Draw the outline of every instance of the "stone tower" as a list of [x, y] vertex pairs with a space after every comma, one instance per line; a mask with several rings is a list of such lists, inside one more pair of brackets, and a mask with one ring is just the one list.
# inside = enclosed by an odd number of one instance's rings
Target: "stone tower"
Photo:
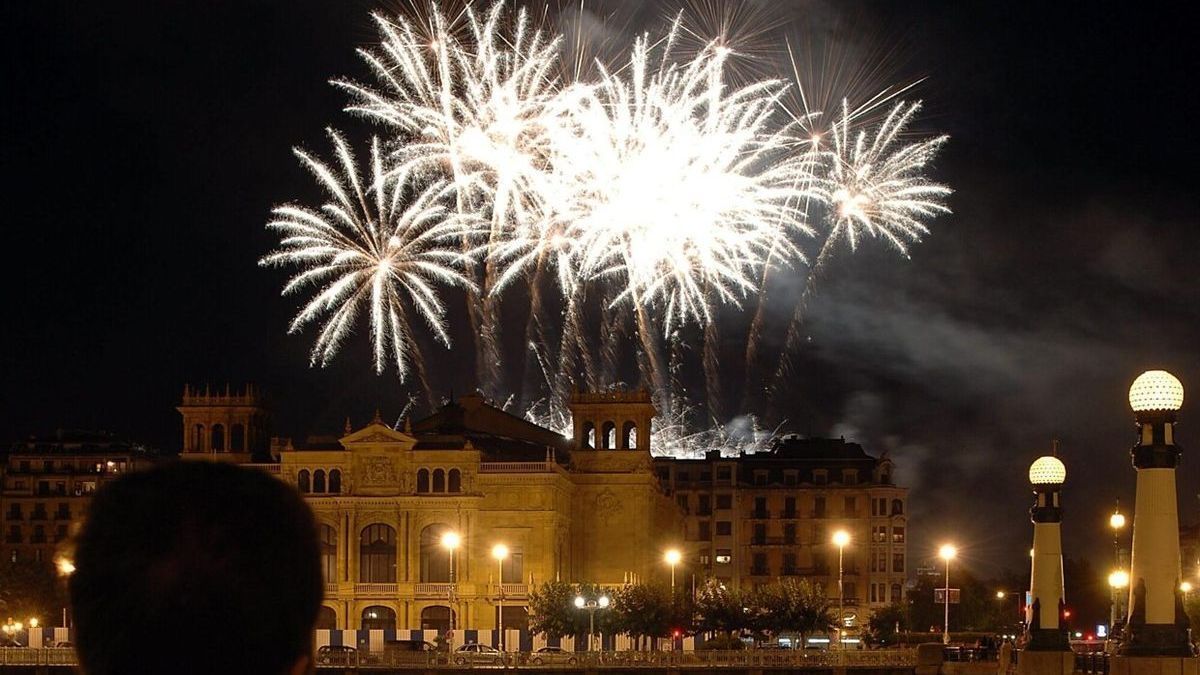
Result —
[[181, 459], [206, 459], [241, 463], [250, 462], [255, 455], [263, 455], [267, 452], [269, 441], [266, 430], [267, 414], [253, 385], [247, 385], [240, 391], [231, 390], [228, 384], [223, 391], [214, 391], [206, 386], [203, 390], [185, 385], [181, 402], [177, 409], [182, 417], [183, 440]]
[[650, 449], [650, 437], [651, 421], [656, 412], [649, 393], [643, 390], [631, 392], [574, 393], [569, 404], [572, 413], [574, 434], [574, 447], [583, 450], [635, 450], [648, 453]]

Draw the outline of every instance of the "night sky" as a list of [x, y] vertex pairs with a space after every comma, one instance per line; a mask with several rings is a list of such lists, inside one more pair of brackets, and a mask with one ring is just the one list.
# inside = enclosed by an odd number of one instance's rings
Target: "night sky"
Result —
[[[1133, 4], [828, 2], [785, 4], [791, 39], [820, 39], [851, 59], [884, 61], [880, 71], [900, 82], [926, 78], [916, 92], [927, 104], [919, 127], [952, 135], [932, 174], [955, 189], [951, 207], [907, 261], [875, 242], [839, 257], [820, 277], [811, 301], [792, 394], [774, 403], [790, 431], [858, 440], [874, 453], [890, 450], [912, 495], [915, 560], [945, 537], [959, 542], [966, 564], [985, 574], [1022, 565], [1029, 544], [1027, 466], [1058, 437], [1068, 469], [1066, 551], [1108, 564], [1106, 520], [1115, 497], [1132, 506], [1134, 476], [1128, 453], [1134, 431], [1125, 396], [1130, 381], [1145, 368], [1167, 368], [1200, 398], [1200, 231], [1195, 168], [1199, 150], [1193, 25], [1170, 11], [1146, 11]], [[308, 368], [312, 332], [288, 337], [286, 327], [298, 299], [278, 297], [285, 273], [255, 264], [273, 244], [263, 225], [273, 204], [314, 197], [313, 183], [290, 156], [293, 144], [325, 151], [324, 126], [362, 129], [340, 112], [346, 98], [326, 83], [334, 75], [364, 75], [353, 48], [374, 39], [367, 0], [99, 3], [42, 0], [4, 5], [4, 306], [0, 377], [0, 438], [9, 441], [62, 428], [107, 429], [171, 451], [178, 449], [176, 403], [184, 383], [254, 382], [271, 397], [277, 435], [338, 431], [345, 416], [366, 423], [376, 407], [397, 415], [409, 388], [371, 371], [365, 340], [354, 339], [326, 370]], [[1184, 403], [1179, 503], [1184, 521], [1200, 518], [1200, 406]], [[436, 386], [446, 395], [473, 389], [472, 352], [463, 331], [455, 353], [436, 352]], [[604, 23], [613, 8], [590, 2], [596, 31], [629, 32], [674, 11], [669, 3]]]

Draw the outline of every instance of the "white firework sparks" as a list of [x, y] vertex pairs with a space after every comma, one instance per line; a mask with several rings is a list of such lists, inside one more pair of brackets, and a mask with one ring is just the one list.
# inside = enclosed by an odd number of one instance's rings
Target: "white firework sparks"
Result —
[[667, 54], [674, 35], [668, 35], [659, 67], [653, 66], [656, 55], [647, 36], [636, 41], [628, 67], [620, 72], [602, 70], [602, 80], [595, 86], [578, 85], [565, 91], [559, 102], [565, 123], [552, 140], [553, 164], [562, 176], [563, 192], [555, 197], [556, 211], [578, 244], [580, 276], [593, 279], [617, 279], [620, 289], [614, 302], [628, 301], [637, 305], [661, 302], [664, 328], [669, 333], [673, 323], [690, 320], [707, 323], [712, 304], [736, 304], [756, 287], [756, 274], [772, 255], [784, 261], [795, 257], [791, 237], [808, 231], [800, 208], [812, 185], [812, 163], [789, 152], [789, 125], [777, 123], [779, 96], [787, 86], [774, 79], [727, 91], [722, 68], [730, 50], [715, 43], [687, 64], [671, 63]]
[[268, 227], [282, 234], [279, 248], [262, 258], [261, 265], [294, 266], [299, 268], [283, 290], [284, 295], [314, 289], [314, 296], [300, 309], [289, 327], [293, 333], [318, 320], [322, 324], [310, 356], [314, 364], [326, 365], [352, 330], [356, 317], [365, 309], [369, 317], [376, 372], [382, 372], [391, 356], [403, 380], [408, 371], [408, 360], [414, 351], [412, 313], [423, 319], [439, 340], [449, 346], [439, 288], [443, 286], [467, 287], [471, 284], [458, 270], [464, 259], [451, 243], [462, 236], [465, 221], [445, 207], [449, 185], [437, 181], [415, 189], [409, 175], [386, 170], [377, 138], [371, 142], [369, 183], [363, 181], [349, 146], [340, 133], [330, 131], [337, 161], [331, 166], [297, 148], [295, 155], [314, 176], [329, 200], [316, 209], [294, 204], [276, 207]]
[[895, 105], [885, 119], [871, 132], [853, 129], [848, 106], [843, 105], [843, 115], [831, 129], [833, 143], [828, 172], [818, 183], [822, 197], [830, 206], [830, 238], [834, 240], [844, 237], [854, 249], [863, 233], [884, 238], [902, 253], [907, 253], [907, 243], [918, 241], [929, 231], [924, 221], [937, 215], [950, 212], [943, 199], [952, 192], [949, 188], [929, 180], [924, 171], [948, 138], [943, 136], [912, 143], [903, 143], [899, 138], [920, 108], [920, 103], [907, 104], [901, 101]]

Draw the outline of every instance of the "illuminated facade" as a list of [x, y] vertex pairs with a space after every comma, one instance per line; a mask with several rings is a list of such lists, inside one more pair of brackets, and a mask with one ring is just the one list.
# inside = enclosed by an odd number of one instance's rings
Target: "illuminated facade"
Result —
[[144, 447], [101, 432], [59, 431], [53, 437], [28, 439], [12, 447], [4, 464], [0, 494], [0, 529], [4, 537], [0, 555], [4, 561], [30, 560], [53, 561], [56, 548], [70, 535], [72, 526], [85, 513], [92, 494], [105, 482], [124, 472], [142, 467], [152, 461], [152, 456]]
[[[266, 463], [249, 461], [251, 453], [214, 448], [211, 440], [186, 446], [182, 458], [240, 462], [267, 470], [294, 485], [305, 495], [318, 517], [327, 590], [320, 627], [449, 629], [452, 617], [456, 628], [495, 628], [502, 593], [506, 628], [524, 627], [529, 588], [553, 579], [617, 585], [629, 578], [665, 578], [670, 572], [661, 565], [661, 543], [681, 537], [681, 515], [654, 475], [646, 440], [654, 409], [644, 392], [577, 396], [570, 402], [579, 429], [595, 427], [579, 449], [564, 437], [506, 413], [473, 395], [448, 403], [434, 415], [393, 428], [377, 419], [359, 429], [348, 423], [341, 436], [274, 440]], [[179, 409], [184, 418], [185, 440], [253, 419], [258, 400], [212, 400], [192, 394]], [[458, 535], [462, 543], [453, 551], [442, 544], [447, 531]], [[507, 546], [506, 558], [499, 562], [491, 553], [497, 543]]]
[[838, 553], [831, 534], [844, 528], [851, 538], [844, 550], [844, 619], [851, 625], [865, 623], [871, 609], [902, 600], [907, 570], [907, 489], [894, 484], [892, 460], [868, 455], [860, 445], [842, 440], [783, 436], [769, 452], [726, 457], [712, 451], [702, 459], [655, 458], [657, 473], [686, 515], [686, 562], [679, 570], [690, 581], [694, 573], [697, 585], [710, 576], [734, 587], [753, 587], [784, 577], [805, 577], [824, 587], [830, 598], [837, 595]]

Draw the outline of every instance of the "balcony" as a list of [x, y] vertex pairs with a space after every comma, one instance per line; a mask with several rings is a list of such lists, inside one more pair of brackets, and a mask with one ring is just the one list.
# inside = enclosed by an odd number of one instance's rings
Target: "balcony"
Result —
[[339, 586], [337, 582], [330, 582], [326, 581], [325, 584], [325, 593], [328, 595], [337, 593], [339, 589]]
[[798, 519], [798, 512], [794, 509], [789, 510], [785, 509], [781, 514], [781, 518], [786, 519]]
[[481, 462], [479, 466], [479, 473], [550, 473], [554, 472], [560, 468], [555, 462], [541, 461], [543, 462]]
[[6, 535], [4, 541], [9, 544], [17, 544], [21, 543], [22, 539], [20, 535], [14, 535], [10, 534]]
[[253, 468], [276, 476], [280, 475], [281, 468], [279, 463], [249, 463], [244, 465], [248, 468]]
[[394, 583], [357, 583], [355, 586], [355, 594], [363, 596], [381, 596], [394, 597], [398, 595], [399, 589], [398, 584]]
[[414, 595], [419, 598], [445, 598], [449, 597], [451, 586], [449, 583], [432, 583], [427, 582], [423, 583], [418, 583], [414, 585]]
[[492, 584], [493, 594], [498, 593], [504, 597], [509, 598], [520, 597], [524, 597], [528, 595], [528, 584], [522, 583], [504, 583], [498, 585]]
[[751, 576], [770, 576], [769, 568], [765, 566], [760, 567], [758, 566], [753, 566], [750, 571]]
[[749, 512], [748, 517], [752, 519], [767, 519], [771, 518], [771, 513], [769, 509], [754, 509]]

